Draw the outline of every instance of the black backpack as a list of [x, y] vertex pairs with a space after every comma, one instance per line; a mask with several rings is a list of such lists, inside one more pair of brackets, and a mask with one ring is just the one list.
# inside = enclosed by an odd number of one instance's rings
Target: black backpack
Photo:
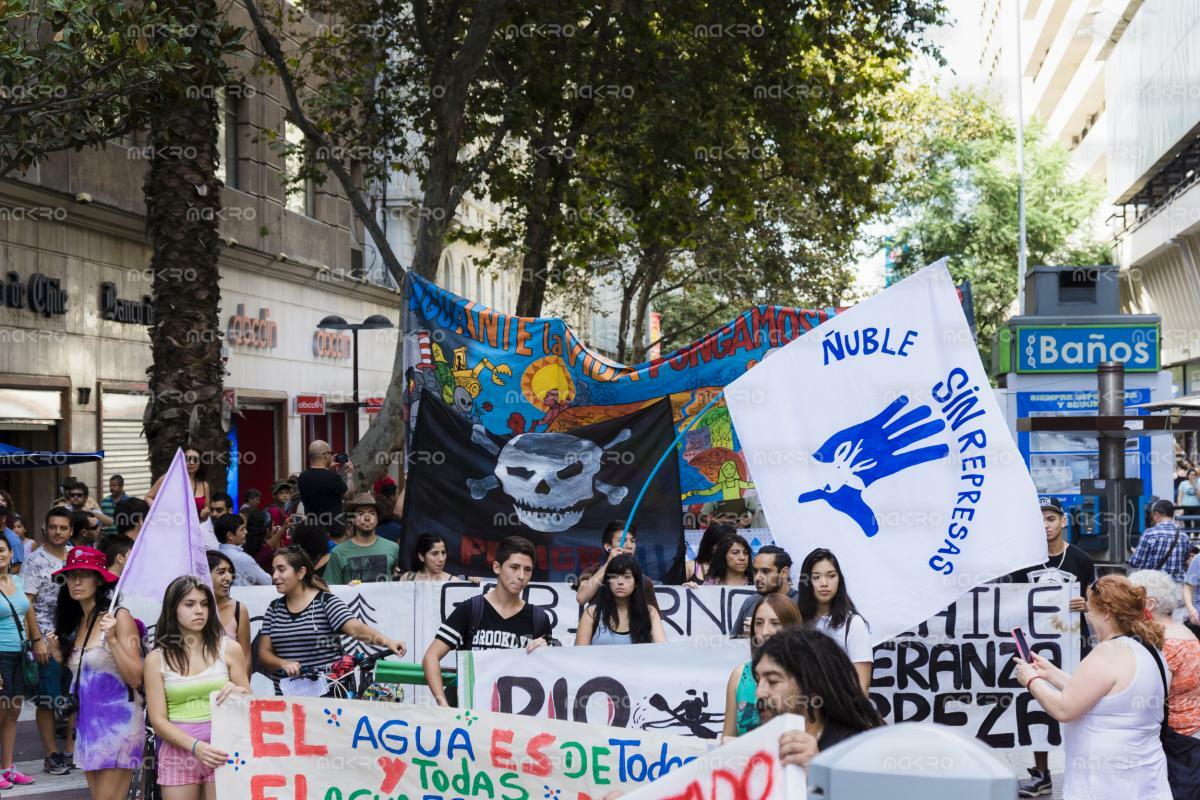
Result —
[[[548, 612], [542, 607], [530, 604], [532, 609], [533, 617], [533, 635], [530, 639], [545, 638], [550, 646], [558, 646], [560, 643], [552, 637], [552, 624]], [[470, 644], [475, 632], [481, 623], [484, 612], [484, 594], [482, 593], [471, 598], [470, 615], [470, 625], [463, 642]]]

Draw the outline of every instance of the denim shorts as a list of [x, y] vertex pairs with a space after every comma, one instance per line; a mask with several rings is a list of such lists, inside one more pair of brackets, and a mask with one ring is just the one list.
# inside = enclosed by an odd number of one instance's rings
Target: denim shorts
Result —
[[23, 664], [24, 654], [19, 651], [14, 652], [0, 652], [0, 679], [4, 683], [0, 688], [0, 698], [24, 697], [26, 692]]
[[45, 665], [39, 665], [39, 679], [36, 693], [31, 698], [37, 708], [54, 709], [58, 701], [68, 692], [65, 683], [70, 673], [57, 661], [51, 658]]

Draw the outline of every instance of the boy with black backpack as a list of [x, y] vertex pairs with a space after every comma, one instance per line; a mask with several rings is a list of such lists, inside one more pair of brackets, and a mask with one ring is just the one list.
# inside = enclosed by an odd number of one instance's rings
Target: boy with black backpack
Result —
[[493, 566], [497, 582], [493, 590], [458, 605], [442, 624], [423, 657], [422, 664], [426, 682], [439, 705], [448, 707], [452, 705], [446, 694], [441, 675], [441, 660], [452, 650], [514, 649], [523, 646], [528, 653], [551, 643], [552, 623], [546, 610], [523, 601], [522, 594], [532, 578], [536, 554], [533, 544], [523, 537], [510, 536], [500, 543]]

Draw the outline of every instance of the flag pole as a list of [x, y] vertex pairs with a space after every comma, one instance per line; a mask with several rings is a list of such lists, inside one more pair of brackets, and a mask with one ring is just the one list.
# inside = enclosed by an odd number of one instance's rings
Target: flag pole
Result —
[[724, 390], [722, 390], [700, 409], [691, 422], [681, 430], [660, 457], [636, 498], [625, 524], [618, 547], [624, 546], [629, 529], [632, 525], [641, 502], [648, 487], [665, 461], [668, 455], [673, 454], [684, 435], [694, 428], [707, 411], [719, 401], [724, 396]]

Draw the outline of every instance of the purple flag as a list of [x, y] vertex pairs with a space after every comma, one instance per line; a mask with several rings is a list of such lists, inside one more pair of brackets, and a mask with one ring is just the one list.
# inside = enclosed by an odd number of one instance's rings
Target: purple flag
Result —
[[204, 540], [182, 449], [178, 449], [149, 510], [117, 584], [117, 606], [126, 608], [147, 626], [156, 625], [166, 588], [174, 579], [183, 575], [193, 575], [211, 587]]

